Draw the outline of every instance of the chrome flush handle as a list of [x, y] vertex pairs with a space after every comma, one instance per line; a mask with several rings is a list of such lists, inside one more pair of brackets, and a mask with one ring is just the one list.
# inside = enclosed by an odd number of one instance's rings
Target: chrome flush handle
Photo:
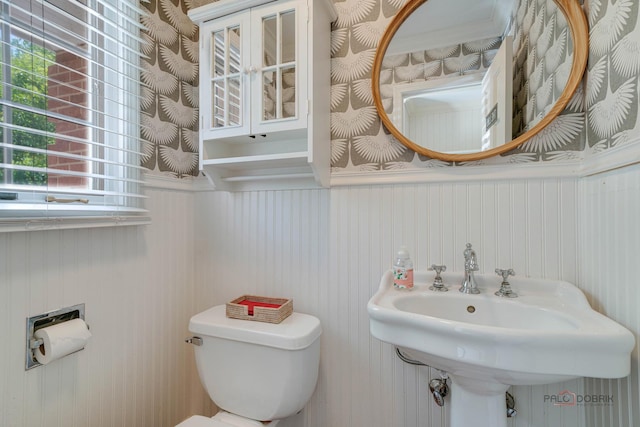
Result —
[[202, 338], [195, 336], [185, 339], [185, 342], [191, 344], [198, 346], [202, 346], [203, 342]]

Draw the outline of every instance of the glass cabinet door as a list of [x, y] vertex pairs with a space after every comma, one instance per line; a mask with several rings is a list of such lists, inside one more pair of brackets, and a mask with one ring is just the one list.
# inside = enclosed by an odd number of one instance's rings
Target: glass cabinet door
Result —
[[279, 128], [288, 127], [287, 122], [292, 122], [288, 126], [301, 126], [297, 120], [302, 116], [300, 106], [302, 98], [306, 101], [306, 90], [301, 90], [300, 66], [303, 62], [300, 56], [301, 49], [306, 45], [306, 38], [299, 29], [302, 11], [296, 2], [290, 2], [283, 4], [270, 5], [260, 9], [258, 13], [254, 15], [252, 23], [252, 31], [259, 29], [260, 33], [257, 39], [261, 45], [253, 44], [251, 49], [257, 49], [257, 54], [253, 54], [252, 61], [260, 68], [252, 87], [260, 95], [253, 100], [258, 102], [259, 110], [254, 113], [254, 118], [258, 129], [263, 128], [270, 123], [278, 123]]
[[237, 126], [241, 124], [240, 112], [242, 107], [240, 81], [241, 77], [240, 60], [240, 41], [241, 31], [239, 26], [225, 28], [212, 33], [212, 64], [211, 89], [213, 97], [212, 114], [212, 127]]
[[202, 38], [200, 80], [202, 132], [204, 139], [212, 139], [262, 135], [278, 131], [305, 128], [307, 123], [306, 111], [307, 99], [306, 83], [302, 77], [306, 75], [306, 31], [301, 31], [301, 18], [306, 19], [306, 9], [299, 6], [302, 2], [294, 1], [274, 2], [210, 21], [201, 25]]
[[263, 97], [261, 117], [263, 121], [295, 116], [296, 112], [295, 79], [296, 66], [295, 9], [262, 18], [262, 57], [263, 61], [261, 71], [262, 91]]
[[[207, 31], [206, 56], [208, 60], [201, 70], [208, 78], [204, 90], [208, 91], [208, 96], [204, 97], [203, 102], [209, 102], [209, 106], [203, 106], [204, 131], [214, 131], [217, 135], [222, 133], [230, 135], [248, 132], [249, 126], [249, 116], [246, 111], [248, 107], [248, 89], [245, 82], [248, 71], [245, 65], [249, 58], [249, 48], [248, 19], [245, 14], [216, 20], [200, 30]], [[225, 128], [230, 131], [224, 133]]]

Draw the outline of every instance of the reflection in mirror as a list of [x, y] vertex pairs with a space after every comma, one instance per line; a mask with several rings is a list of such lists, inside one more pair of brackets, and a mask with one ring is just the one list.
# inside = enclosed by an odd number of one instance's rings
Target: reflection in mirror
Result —
[[294, 117], [297, 111], [296, 106], [296, 44], [295, 9], [263, 18], [263, 64], [261, 69], [263, 102], [262, 115], [261, 119], [265, 121]]
[[430, 147], [435, 150], [453, 153], [465, 153], [478, 151], [478, 145], [482, 138], [481, 126], [482, 114], [482, 87], [478, 75], [440, 79], [436, 81], [423, 81], [398, 85], [394, 87], [392, 120], [398, 129], [402, 129], [403, 133], [413, 141], [420, 145]]
[[215, 101], [212, 106], [210, 119], [213, 127], [218, 128], [229, 126], [235, 126], [240, 124], [241, 99], [240, 76], [241, 39], [239, 26], [233, 26], [212, 33], [211, 44], [213, 63], [211, 69], [211, 89], [215, 96]]
[[[553, 0], [412, 0], [405, 6], [414, 8], [385, 44], [385, 37], [380, 48], [386, 47], [377, 75], [380, 105], [397, 131], [413, 143], [430, 151], [452, 154], [466, 154], [492, 150], [521, 136], [545, 119], [564, 91], [574, 66], [574, 51], [568, 23], [563, 12], [572, 0], [557, 0], [564, 6], [562, 11]], [[480, 96], [470, 94], [470, 81], [476, 82]], [[416, 8], [410, 3], [423, 3]], [[479, 84], [486, 74], [488, 79]]]
[[480, 151], [490, 150], [512, 139], [512, 132], [513, 62], [513, 36], [507, 36], [502, 39], [500, 47], [491, 64], [484, 74], [482, 82], [481, 99], [482, 106], [481, 113], [482, 138]]

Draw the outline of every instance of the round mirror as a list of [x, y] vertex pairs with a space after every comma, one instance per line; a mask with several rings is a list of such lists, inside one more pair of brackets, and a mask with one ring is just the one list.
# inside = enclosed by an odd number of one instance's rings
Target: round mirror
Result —
[[376, 53], [372, 74], [372, 87], [375, 106], [385, 127], [404, 145], [420, 154], [440, 160], [462, 162], [484, 159], [514, 149], [541, 131], [564, 110], [582, 79], [588, 57], [588, 30], [586, 18], [577, 0], [409, 0], [398, 12], [387, 28]]

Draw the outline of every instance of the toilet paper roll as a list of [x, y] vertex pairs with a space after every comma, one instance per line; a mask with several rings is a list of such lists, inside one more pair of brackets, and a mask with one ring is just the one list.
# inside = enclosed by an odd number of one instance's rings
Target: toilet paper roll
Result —
[[34, 350], [34, 354], [37, 361], [44, 365], [72, 353], [83, 349], [91, 335], [86, 324], [83, 320], [78, 318], [51, 326], [39, 329], [34, 333], [35, 339], [43, 339], [43, 344]]

